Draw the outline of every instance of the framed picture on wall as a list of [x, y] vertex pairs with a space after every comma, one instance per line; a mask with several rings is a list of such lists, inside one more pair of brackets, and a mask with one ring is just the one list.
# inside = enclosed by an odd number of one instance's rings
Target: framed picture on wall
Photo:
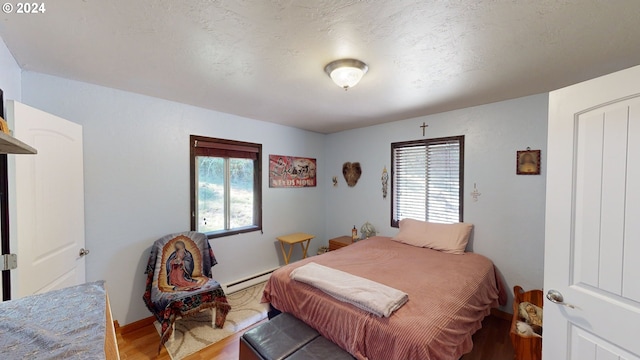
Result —
[[316, 187], [316, 158], [310, 158], [269, 154], [269, 187], [274, 188], [289, 188], [312, 187]]
[[528, 150], [517, 151], [516, 173], [519, 175], [540, 175], [541, 150], [534, 150], [526, 149]]

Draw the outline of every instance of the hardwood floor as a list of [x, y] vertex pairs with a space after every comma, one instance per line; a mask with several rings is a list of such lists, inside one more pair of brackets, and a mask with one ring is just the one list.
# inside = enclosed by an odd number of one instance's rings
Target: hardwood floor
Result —
[[[127, 326], [116, 328], [116, 333], [121, 360], [141, 360], [145, 359], [172, 360], [164, 345], [158, 354], [159, 336], [153, 324], [153, 318], [148, 318]], [[183, 359], [186, 360], [202, 360], [207, 359], [234, 360], [238, 359], [239, 345], [239, 339], [244, 331], [240, 331], [204, 349]], [[259, 322], [246, 329], [247, 330], [261, 323]]]
[[461, 360], [514, 360], [514, 350], [509, 335], [511, 321], [494, 315], [489, 315], [483, 321], [481, 329], [473, 335], [473, 340], [474, 346], [472, 351], [461, 358]]
[[[474, 348], [471, 352], [462, 357], [462, 360], [512, 360], [514, 355], [513, 348], [509, 338], [510, 321], [492, 315], [485, 318], [481, 329], [473, 335]], [[158, 355], [159, 336], [151, 321], [143, 320], [138, 323], [116, 329], [121, 360], [157, 359], [162, 360], [171, 360], [164, 346]], [[190, 356], [184, 360], [202, 360], [207, 359], [234, 360], [238, 359], [239, 339], [243, 330]]]

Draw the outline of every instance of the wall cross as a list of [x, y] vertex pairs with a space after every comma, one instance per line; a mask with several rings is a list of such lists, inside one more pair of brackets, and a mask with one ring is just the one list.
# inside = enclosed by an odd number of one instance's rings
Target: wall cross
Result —
[[425, 122], [423, 122], [423, 123], [420, 127], [422, 128], [422, 135], [425, 136], [425, 131], [426, 127], [427, 127], [429, 126], [425, 124]]

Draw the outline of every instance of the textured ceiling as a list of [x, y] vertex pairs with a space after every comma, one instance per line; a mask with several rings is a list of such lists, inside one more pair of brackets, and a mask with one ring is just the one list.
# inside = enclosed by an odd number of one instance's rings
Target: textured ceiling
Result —
[[[39, 72], [125, 90], [261, 120], [327, 133], [450, 110], [548, 91], [628, 67], [640, 64], [640, 1], [552, 0], [351, 1], [339, 0], [252, 0], [236, 1], [214, 0], [60, 0], [46, 2], [45, 14], [0, 13], [0, 34], [22, 69]], [[357, 58], [369, 64], [369, 72], [357, 86], [346, 92], [337, 87], [322, 70], [332, 60], [345, 57]]]

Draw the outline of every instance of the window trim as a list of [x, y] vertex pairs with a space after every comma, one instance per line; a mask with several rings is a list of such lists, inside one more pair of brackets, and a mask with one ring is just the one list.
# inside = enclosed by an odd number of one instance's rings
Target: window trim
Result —
[[394, 182], [395, 176], [395, 168], [394, 149], [399, 148], [413, 146], [419, 146], [447, 142], [453, 140], [458, 140], [460, 147], [459, 174], [459, 190], [458, 194], [459, 200], [459, 222], [463, 222], [464, 198], [464, 143], [465, 135], [460, 135], [458, 136], [454, 136], [435, 138], [414, 140], [401, 142], [391, 143], [391, 169], [390, 178], [391, 182], [390, 211], [390, 219], [391, 227], [399, 228], [399, 221], [394, 218], [394, 208], [395, 186]]
[[[253, 143], [194, 135], [190, 135], [190, 205], [191, 231], [197, 231], [196, 207], [197, 207], [196, 193], [197, 189], [196, 164], [196, 150], [198, 142], [204, 142], [209, 143], [203, 147], [220, 149], [231, 152], [238, 151], [252, 152], [256, 153], [256, 159], [254, 159], [254, 209], [254, 217], [256, 224], [254, 225], [226, 230], [213, 231], [205, 233], [209, 239], [256, 231], [262, 231], [262, 144]], [[239, 157], [231, 156], [234, 159]]]

